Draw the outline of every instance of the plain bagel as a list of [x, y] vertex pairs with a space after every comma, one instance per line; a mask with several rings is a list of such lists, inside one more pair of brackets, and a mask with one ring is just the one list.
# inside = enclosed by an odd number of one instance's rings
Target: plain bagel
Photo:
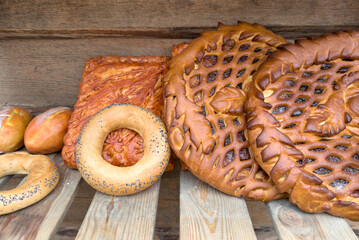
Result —
[[57, 168], [50, 158], [44, 155], [32, 155], [26, 152], [15, 152], [2, 155], [0, 155], [0, 178], [8, 175], [19, 174], [28, 174], [26, 181], [21, 185], [11, 190], [4, 191], [0, 191], [0, 215], [1, 215], [13, 212], [31, 205], [39, 201], [50, 193], [56, 186], [59, 180], [59, 173]]
[[[75, 156], [78, 168], [83, 177], [93, 188], [104, 193], [112, 195], [127, 195], [136, 193], [146, 189], [156, 182], [160, 178], [166, 167], [170, 156], [170, 149], [168, 144], [166, 128], [162, 121], [155, 115], [147, 110], [133, 105], [122, 104], [108, 106], [92, 116], [82, 129], [77, 142]], [[119, 167], [111, 165], [102, 158], [103, 143], [109, 132], [121, 128], [127, 128], [135, 131], [140, 134], [144, 141], [144, 155], [135, 165], [128, 167]]]

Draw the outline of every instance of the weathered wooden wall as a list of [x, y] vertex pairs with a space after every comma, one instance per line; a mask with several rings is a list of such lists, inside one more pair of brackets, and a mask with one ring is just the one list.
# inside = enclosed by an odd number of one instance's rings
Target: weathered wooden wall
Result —
[[77, 90], [83, 66], [88, 58], [103, 55], [170, 55], [171, 48], [176, 44], [196, 37], [204, 30], [214, 29], [219, 21], [228, 24], [234, 24], [239, 20], [253, 23], [257, 22], [290, 39], [317, 35], [338, 30], [359, 29], [359, 2], [355, 0], [340, 1], [310, 0], [296, 1], [280, 0], [202, 1], [187, 0], [183, 1], [147, 1], [143, 0], [131, 1], [115, 1], [111, 0], [99, 1], [92, 0], [80, 1], [64, 1], [60, 0], [50, 1], [14, 1], [6, 0], [0, 2], [0, 104], [17, 105], [33, 108], [37, 111], [48, 107], [62, 105], [71, 106], [76, 102]]

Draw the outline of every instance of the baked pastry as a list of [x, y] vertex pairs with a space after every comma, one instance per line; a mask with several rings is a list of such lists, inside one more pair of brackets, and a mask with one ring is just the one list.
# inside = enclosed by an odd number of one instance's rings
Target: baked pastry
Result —
[[24, 146], [24, 136], [25, 130], [32, 118], [32, 114], [25, 109], [19, 107], [11, 106], [0, 106], [0, 154], [3, 153], [11, 152], [15, 151]]
[[[97, 113], [86, 123], [82, 129], [76, 145], [76, 161], [79, 171], [88, 184], [97, 190], [106, 194], [121, 196], [137, 193], [146, 189], [160, 179], [167, 166], [171, 153], [167, 138], [166, 129], [164, 123], [155, 115], [149, 111], [134, 105], [124, 104], [116, 104], [104, 108]], [[144, 145], [143, 156], [135, 166], [126, 167], [117, 167], [110, 164], [105, 161], [102, 156], [102, 145], [109, 132], [119, 128], [133, 129], [143, 137]]]
[[0, 191], [0, 215], [11, 213], [31, 205], [39, 201], [48, 195], [56, 186], [60, 178], [60, 173], [54, 162], [46, 155], [33, 155], [23, 151], [16, 151], [18, 152], [8, 153], [0, 155], [0, 178], [8, 175], [21, 174], [28, 174], [25, 182], [15, 188], [8, 190]]
[[[279, 194], [269, 177], [255, 162], [247, 140], [245, 113], [243, 111], [243, 102], [247, 99], [246, 91], [252, 75], [271, 52], [275, 51], [279, 45], [287, 43], [283, 38], [257, 24], [252, 25], [244, 22], [239, 22], [237, 26], [230, 26], [219, 24], [218, 30], [205, 32], [198, 38], [194, 40], [178, 55], [174, 57], [170, 65], [170, 69], [165, 78], [165, 122], [168, 129], [169, 142], [172, 149], [179, 159], [181, 159], [193, 174], [203, 181], [225, 193], [239, 197], [240, 196], [267, 201], [284, 196]], [[173, 52], [178, 53], [181, 46]]]
[[70, 118], [72, 111], [69, 107], [55, 107], [48, 110], [38, 115], [30, 122], [25, 131], [24, 138], [24, 143], [26, 148], [30, 153], [35, 154], [49, 154], [54, 153], [60, 151], [63, 147], [63, 139], [67, 131], [68, 122]]
[[[112, 57], [100, 57], [92, 58], [86, 63], [79, 88], [79, 95], [69, 122], [68, 131], [64, 138], [64, 146], [62, 151], [62, 155], [66, 165], [72, 168], [77, 168], [74, 154], [77, 140], [80, 132], [85, 123], [97, 112], [107, 106], [120, 103], [136, 105], [151, 111], [158, 116], [162, 116], [163, 102], [163, 88], [162, 79], [168, 69], [169, 57]], [[110, 133], [106, 138], [103, 149], [103, 156], [105, 160], [114, 165], [124, 167], [133, 165], [143, 156], [143, 139], [134, 131], [127, 129], [120, 129]], [[173, 161], [171, 166], [169, 163], [169, 168], [173, 167]]]
[[295, 45], [291, 44], [286, 45], [269, 57], [253, 76], [254, 80], [249, 92], [249, 98], [246, 103], [247, 121], [250, 144], [254, 151], [256, 159], [261, 166], [270, 176], [280, 191], [290, 193], [290, 200], [303, 210], [309, 212], [325, 212], [355, 220], [359, 220], [359, 49], [359, 32], [349, 31], [327, 35], [314, 39], [296, 41]]

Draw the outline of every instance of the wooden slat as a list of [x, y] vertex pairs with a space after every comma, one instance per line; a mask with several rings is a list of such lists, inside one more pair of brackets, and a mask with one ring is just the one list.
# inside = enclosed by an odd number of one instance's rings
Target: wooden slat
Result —
[[95, 239], [103, 240], [122, 239], [135, 239], [152, 240], [153, 238], [160, 185], [160, 180], [146, 190], [136, 194], [128, 196], [114, 196], [108, 195], [98, 192], [96, 192], [90, 207], [82, 224], [76, 239], [82, 239], [86, 240]]
[[303, 212], [297, 207], [286, 199], [282, 199], [267, 203], [267, 207], [272, 219], [276, 231], [279, 238], [287, 240], [294, 239], [337, 239], [356, 240], [358, 239], [348, 224], [345, 219], [329, 215], [324, 213], [320, 214], [312, 214]]
[[[259, 1], [244, 0], [240, 1], [223, 0], [219, 6], [218, 1], [197, 1], [192, 4], [187, 4], [182, 1], [172, 2], [162, 0], [148, 2], [144, 0], [115, 2], [110, 0], [98, 2], [93, 0], [75, 1], [71, 5], [59, 0], [53, 1], [45, 7], [42, 1], [38, 0], [30, 3], [24, 2], [0, 2], [0, 9], [4, 9], [0, 14], [0, 39], [63, 39], [119, 37], [138, 38], [195, 38], [203, 31], [215, 29], [219, 21], [228, 24], [236, 24], [237, 20], [247, 21], [252, 23], [257, 22], [265, 26], [286, 38], [300, 38], [320, 35], [326, 33], [342, 30], [359, 30], [359, 17], [357, 13], [359, 2], [354, 0], [341, 1], [309, 0], [298, 1], [294, 3], [290, 0], [281, 1], [277, 0]], [[321, 14], [312, 14], [318, 12]]]
[[[124, 27], [112, 29], [90, 29], [58, 30], [9, 29], [0, 29], [0, 40], [23, 39], [75, 39], [98, 38], [140, 38], [169, 39], [181, 39], [186, 38], [193, 39], [200, 36], [202, 32], [216, 29], [217, 24], [205, 27], [199, 27], [195, 26], [191, 27], [180, 27], [158, 28], [147, 28], [141, 27], [132, 28]], [[355, 25], [333, 25], [325, 26], [327, 25], [291, 26], [280, 26], [266, 25], [267, 28], [278, 34], [279, 34], [285, 38], [293, 39], [319, 36], [327, 33], [331, 33], [336, 31], [353, 30], [359, 30], [359, 24]]]
[[78, 85], [80, 81], [84, 65], [88, 59], [92, 57], [113, 55], [124, 56], [132, 55], [136, 56], [147, 55], [170, 55], [171, 48], [181, 41], [166, 39], [154, 41], [150, 39], [121, 39], [87, 39], [65, 40], [0, 40], [0, 103], [16, 105], [27, 107], [32, 106], [40, 107], [47, 106], [51, 107], [56, 106], [71, 106], [76, 102], [78, 91]]
[[[125, 56], [164, 55], [169, 56], [172, 47], [177, 44], [183, 41], [188, 41], [191, 39], [153, 39], [136, 37], [126, 38], [121, 38], [111, 37], [109, 38], [47, 39], [34, 39], [26, 40], [22, 39], [0, 40], [0, 101], [1, 105], [16, 105], [24, 107], [50, 108], [57, 106], [73, 106], [76, 101], [78, 92], [78, 87], [85, 62], [91, 57], [112, 55]], [[283, 30], [277, 29], [279, 31], [292, 33], [293, 28], [287, 27]], [[318, 34], [322, 32], [316, 28], [309, 33], [313, 35], [315, 31]], [[143, 32], [138, 36], [147, 36], [142, 34], [152, 35], [152, 31], [148, 32]], [[180, 37], [182, 33], [179, 29], [175, 37]], [[200, 28], [196, 34], [205, 29]], [[183, 36], [189, 36], [187, 31]], [[334, 30], [331, 28], [324, 31]]]
[[56, 164], [60, 170], [60, 181], [55, 189], [46, 197], [37, 203], [14, 213], [0, 216], [0, 239], [10, 239], [14, 240], [21, 239], [27, 239], [25, 240], [36, 239], [41, 240], [46, 239], [50, 239], [55, 233], [67, 211], [76, 193], [77, 187], [81, 177], [78, 171], [71, 169], [64, 165], [60, 152], [54, 158]]
[[189, 171], [181, 171], [180, 180], [180, 238], [184, 240], [191, 239], [256, 239], [256, 238], [248, 211], [244, 199], [238, 198], [224, 194], [211, 187], [193, 176]]
[[216, 26], [218, 20], [232, 25], [238, 20], [253, 22], [258, 22], [265, 25], [293, 26], [324, 25], [358, 25], [359, 19], [359, 2], [355, 0], [344, 0], [340, 1], [330, 0], [303, 0], [299, 1], [285, 0], [245, 0], [237, 1], [227, 0], [219, 1], [215, 0], [199, 1], [176, 1], [158, 0], [154, 1], [140, 0], [125, 0], [119, 1], [107, 0], [99, 1], [95, 0], [71, 1], [56, 0], [49, 2], [44, 0], [28, 1], [11, 1], [0, 1], [0, 29], [84, 29], [133, 27], [158, 28], [185, 27], [207, 27]]

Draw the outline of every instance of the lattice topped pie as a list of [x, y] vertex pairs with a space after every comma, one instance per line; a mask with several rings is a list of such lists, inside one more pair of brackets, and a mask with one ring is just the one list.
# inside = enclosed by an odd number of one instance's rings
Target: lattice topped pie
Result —
[[228, 26], [220, 24], [217, 31], [204, 32], [201, 36], [190, 43], [170, 64], [170, 69], [165, 78], [166, 85], [165, 92], [165, 119], [169, 132], [169, 140], [173, 151], [185, 164], [194, 175], [216, 188], [228, 194], [267, 201], [284, 196], [277, 191], [268, 175], [254, 161], [247, 137], [245, 115], [243, 111], [243, 103], [247, 97], [246, 91], [254, 73], [262, 62], [280, 45], [287, 43], [283, 38], [257, 24], [251, 25], [240, 21], [237, 26]]
[[328, 212], [332, 214], [359, 221], [359, 32], [350, 32], [340, 32], [315, 39], [296, 41], [296, 45], [290, 44], [286, 45], [269, 57], [253, 76], [254, 80], [249, 92], [250, 96], [246, 104], [249, 139], [257, 161], [273, 180], [281, 192], [287, 191], [290, 195], [290, 200], [304, 210], [310, 212]]

